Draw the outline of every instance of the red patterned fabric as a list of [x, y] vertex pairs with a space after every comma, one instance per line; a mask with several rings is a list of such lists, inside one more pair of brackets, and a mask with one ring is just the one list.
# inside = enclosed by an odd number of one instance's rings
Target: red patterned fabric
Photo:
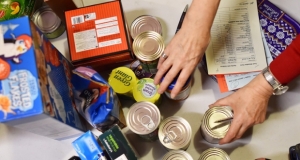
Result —
[[298, 76], [300, 75], [300, 33], [287, 48], [273, 61], [272, 61], [270, 65], [270, 69], [275, 78], [282, 84], [287, 84]]

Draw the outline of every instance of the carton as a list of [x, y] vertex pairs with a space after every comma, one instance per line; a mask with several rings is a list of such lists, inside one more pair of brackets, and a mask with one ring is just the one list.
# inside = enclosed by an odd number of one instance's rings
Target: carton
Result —
[[132, 40], [129, 35], [128, 27], [124, 16], [122, 6], [120, 1], [113, 1], [90, 6], [89, 6], [65, 12], [66, 22], [66, 27], [71, 61], [74, 66], [90, 66], [97, 71], [101, 71], [105, 69], [109, 69], [132, 62], [135, 58], [133, 55], [131, 46]]
[[84, 123], [81, 119], [75, 108], [72, 96], [72, 86], [70, 78], [71, 76], [72, 65], [52, 45], [30, 20], [27, 16], [19, 18], [0, 22], [0, 121], [19, 128], [55, 139], [63, 139], [80, 135], [86, 130]]
[[140, 157], [139, 156], [136, 151], [131, 145], [123, 133], [118, 125], [115, 125], [109, 129], [99, 136], [98, 140], [99, 139], [101, 143], [104, 147], [111, 160], [136, 160]]

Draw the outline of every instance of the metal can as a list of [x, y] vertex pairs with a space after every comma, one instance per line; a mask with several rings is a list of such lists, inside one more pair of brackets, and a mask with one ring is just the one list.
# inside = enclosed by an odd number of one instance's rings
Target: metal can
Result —
[[131, 36], [134, 40], [136, 37], [136, 36], [143, 32], [150, 31], [154, 31], [162, 35], [162, 28], [161, 24], [157, 18], [153, 16], [147, 15], [142, 15], [138, 17], [131, 23], [130, 31], [131, 35]]
[[109, 85], [112, 87], [115, 92], [119, 94], [129, 96], [127, 97], [132, 97], [132, 91], [133, 87], [136, 83], [138, 79], [136, 77], [134, 73], [130, 68], [126, 67], [119, 67], [114, 69], [113, 69], [109, 76], [108, 81]]
[[156, 32], [152, 31], [145, 31], [147, 32], [143, 32], [136, 37], [133, 42], [133, 52], [140, 62], [142, 66], [142, 69], [149, 73], [154, 74], [158, 73], [157, 72], [157, 67], [158, 61], [160, 57], [164, 51], [164, 47], [165, 47], [163, 39], [161, 35]]
[[191, 141], [192, 131], [191, 127], [187, 120], [181, 117], [175, 116], [171, 116], [162, 121], [162, 122], [159, 128], [158, 136], [161, 143], [165, 147], [170, 150], [177, 150], [181, 149], [182, 150], [186, 150], [190, 144]]
[[184, 100], [188, 98], [190, 94], [192, 86], [192, 81], [190, 76], [189, 78], [185, 84], [182, 88], [180, 92], [173, 98], [171, 96], [171, 92], [175, 86], [176, 82], [177, 82], [177, 78], [174, 79], [170, 84], [165, 92], [164, 92], [167, 97], [174, 100], [180, 101]]
[[230, 160], [230, 158], [228, 154], [224, 151], [222, 149], [216, 148], [211, 148], [209, 149], [208, 149], [203, 152], [202, 153], [200, 156], [199, 160], [210, 160], [214, 159], [219, 160]]
[[65, 26], [62, 22], [61, 20], [50, 7], [45, 4], [40, 8], [35, 11], [32, 17], [32, 20], [34, 23], [45, 36], [49, 39], [53, 39], [58, 37], [62, 35], [65, 31]]
[[145, 70], [143, 70], [142, 66], [139, 60], [137, 60], [133, 61], [130, 65], [130, 69], [133, 70], [134, 73], [138, 79], [146, 78], [150, 78], [154, 75], [153, 74], [145, 72]]
[[138, 80], [134, 86], [133, 91], [132, 89], [134, 99], [138, 102], [143, 101], [147, 101], [153, 103], [157, 105], [159, 105], [161, 98], [160, 94], [157, 91], [159, 86], [154, 84], [154, 80], [151, 78], [144, 78], [139, 80]]
[[231, 117], [233, 117], [233, 113], [231, 107], [227, 106], [221, 106], [223, 107], [215, 106], [217, 107], [213, 107], [207, 110], [204, 115], [202, 121], [200, 128], [202, 136], [207, 142], [214, 143], [218, 143], [220, 139], [224, 138], [230, 126], [230, 122], [228, 123], [223, 123], [225, 124], [217, 128], [214, 128], [219, 125], [221, 125], [219, 123], [215, 123], [215, 121]]
[[182, 150], [174, 150], [170, 151], [163, 156], [162, 160], [193, 160], [192, 156], [187, 152]]
[[127, 114], [126, 120], [128, 126], [131, 131], [137, 134], [143, 138], [149, 141], [154, 141], [158, 139], [158, 127], [161, 121], [161, 115], [159, 110], [158, 107], [154, 104], [150, 102], [135, 102], [130, 108]]

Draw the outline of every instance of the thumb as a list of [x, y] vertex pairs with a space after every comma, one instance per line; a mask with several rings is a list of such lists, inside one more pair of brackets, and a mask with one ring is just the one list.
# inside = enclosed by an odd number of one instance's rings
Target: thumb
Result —
[[213, 103], [209, 105], [209, 109], [210, 108], [217, 106], [224, 106], [229, 105], [226, 99], [227, 98], [223, 98], [221, 99], [220, 99]]

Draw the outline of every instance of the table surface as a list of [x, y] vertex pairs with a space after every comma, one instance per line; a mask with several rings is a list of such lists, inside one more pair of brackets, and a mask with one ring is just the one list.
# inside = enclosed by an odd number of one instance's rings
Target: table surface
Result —
[[[241, 139], [230, 144], [222, 145], [207, 143], [201, 136], [199, 130], [202, 118], [209, 105], [217, 100], [230, 94], [232, 92], [224, 93], [220, 93], [217, 83], [213, 81], [199, 66], [194, 73], [194, 82], [192, 88], [191, 94], [188, 99], [180, 103], [171, 101], [166, 98], [164, 99], [160, 108], [163, 118], [175, 115], [185, 118], [190, 124], [193, 130], [191, 143], [187, 151], [194, 159], [198, 159], [201, 153], [205, 150], [212, 147], [217, 147], [226, 151], [230, 156], [232, 160], [253, 159], [261, 157], [265, 157], [274, 160], [283, 160], [288, 159], [288, 151], [290, 146], [300, 143], [300, 127], [297, 127], [300, 117], [297, 112], [300, 112], [300, 101], [298, 100], [300, 93], [300, 78], [296, 79], [290, 85], [290, 89], [285, 95], [270, 98], [266, 121], [249, 129]], [[137, 16], [147, 14], [158, 17], [163, 27], [163, 36], [167, 44], [173, 36], [178, 22], [183, 9], [186, 4], [190, 4], [192, 0], [178, 0], [175, 2], [171, 0], [126, 0], [122, 2], [128, 24], [130, 24]], [[27, 150], [37, 150], [33, 145], [35, 143], [43, 143], [43, 141], [32, 141], [29, 149], [27, 141], [20, 141], [17, 146], [15, 141], [10, 139], [31, 139], [27, 135], [17, 134], [17, 131], [3, 130], [0, 124], [0, 157], [5, 156], [11, 159], [17, 159], [15, 154], [24, 155], [23, 159], [39, 159], [33, 158], [28, 154]], [[146, 142], [137, 135], [125, 128], [123, 131], [141, 157], [141, 160], [159, 159], [168, 151], [158, 142]], [[300, 23], [300, 18], [299, 1], [295, 0], [284, 1], [280, 0], [269, 0], [272, 2]], [[45, 139], [45, 144], [47, 143], [50, 149], [41, 150], [37, 154], [53, 155], [53, 159], [64, 159], [74, 153], [73, 148], [63, 147], [65, 151], [58, 154], [54, 146], [61, 146], [66, 145], [61, 143], [53, 143], [49, 144]], [[65, 32], [61, 37], [52, 40], [53, 44], [68, 58], [68, 46]], [[124, 109], [126, 115], [130, 102], [124, 102]], [[15, 133], [10, 135], [9, 139], [4, 141], [3, 135], [9, 135], [6, 133]], [[21, 150], [21, 146], [28, 149]], [[18, 146], [18, 150], [13, 147]]]

